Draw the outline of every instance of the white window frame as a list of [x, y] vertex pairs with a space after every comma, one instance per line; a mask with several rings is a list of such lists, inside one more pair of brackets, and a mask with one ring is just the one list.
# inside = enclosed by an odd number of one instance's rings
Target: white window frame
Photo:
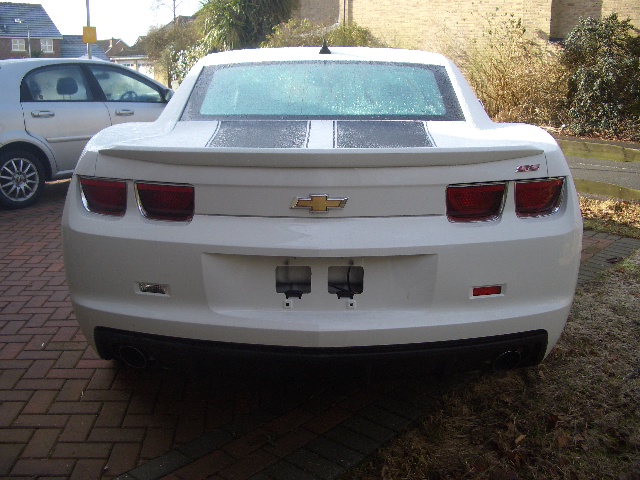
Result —
[[12, 41], [12, 51], [17, 52], [25, 52], [26, 50], [26, 43], [25, 39], [19, 39], [13, 38]]
[[50, 53], [48, 54], [54, 53], [53, 39], [41, 39], [40, 42], [41, 49], [42, 53]]

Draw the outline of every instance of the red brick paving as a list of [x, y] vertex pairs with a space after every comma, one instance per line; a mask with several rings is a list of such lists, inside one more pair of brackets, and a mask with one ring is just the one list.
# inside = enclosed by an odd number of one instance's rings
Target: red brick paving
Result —
[[606, 239], [592, 238], [584, 237], [583, 242], [581, 260], [583, 262], [591, 258], [600, 251], [614, 243], [614, 240]]
[[[154, 370], [139, 372], [118, 368], [117, 364], [99, 359], [88, 346], [76, 323], [69, 301], [61, 252], [60, 221], [67, 183], [47, 185], [45, 197], [37, 206], [21, 211], [0, 211], [0, 477], [20, 479], [31, 478], [111, 479], [175, 450], [180, 446], [253, 413], [266, 398], [276, 403], [296, 395], [307, 400], [240, 435], [211, 452], [165, 476], [165, 480], [180, 480], [203, 477], [225, 480], [249, 478], [345, 420], [380, 396], [386, 387], [355, 387], [348, 383], [327, 388], [302, 381], [270, 385], [200, 374], [193, 377], [175, 372]], [[583, 259], [588, 259], [613, 241], [590, 237], [584, 241]]]
[[[117, 364], [99, 359], [88, 346], [76, 323], [69, 301], [61, 249], [60, 222], [67, 183], [49, 184], [42, 202], [28, 210], [0, 212], [0, 478], [114, 478], [232, 421], [253, 412], [262, 400], [279, 394], [269, 387], [209, 377], [189, 378], [176, 372], [158, 371], [135, 372], [118, 368]], [[227, 442], [224, 446], [181, 468], [167, 478], [185, 479], [204, 474], [228, 480], [245, 478], [272, 464], [340, 421], [350, 416], [351, 404], [317, 416], [301, 407]], [[309, 395], [313, 404], [317, 388], [311, 386]]]

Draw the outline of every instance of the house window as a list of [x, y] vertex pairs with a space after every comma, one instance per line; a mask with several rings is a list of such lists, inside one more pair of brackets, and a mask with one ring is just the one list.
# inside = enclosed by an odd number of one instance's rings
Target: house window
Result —
[[18, 51], [22, 52], [26, 51], [25, 44], [25, 40], [23, 39], [12, 39], [12, 51]]
[[54, 53], [53, 40], [51, 39], [41, 39], [40, 41], [41, 49], [42, 53]]

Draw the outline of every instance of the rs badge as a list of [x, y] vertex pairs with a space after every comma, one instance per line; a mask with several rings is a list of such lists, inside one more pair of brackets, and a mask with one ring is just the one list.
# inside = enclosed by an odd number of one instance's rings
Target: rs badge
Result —
[[532, 165], [522, 165], [517, 167], [516, 169], [516, 173], [535, 172], [539, 171], [540, 165], [541, 164], [534, 164]]
[[293, 202], [290, 208], [294, 209], [297, 208], [303, 208], [308, 209], [313, 213], [321, 213], [326, 212], [330, 209], [344, 208], [347, 202], [348, 198], [330, 198], [325, 194], [311, 194], [308, 198], [297, 197]]

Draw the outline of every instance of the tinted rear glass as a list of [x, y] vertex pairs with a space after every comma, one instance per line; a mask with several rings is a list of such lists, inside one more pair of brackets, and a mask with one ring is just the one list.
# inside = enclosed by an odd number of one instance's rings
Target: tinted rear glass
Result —
[[285, 62], [281, 63], [263, 63], [205, 67], [199, 78], [183, 115], [183, 120], [256, 119], [262, 118], [299, 119], [410, 119], [433, 120], [465, 120], [444, 67], [429, 65], [360, 62]]

